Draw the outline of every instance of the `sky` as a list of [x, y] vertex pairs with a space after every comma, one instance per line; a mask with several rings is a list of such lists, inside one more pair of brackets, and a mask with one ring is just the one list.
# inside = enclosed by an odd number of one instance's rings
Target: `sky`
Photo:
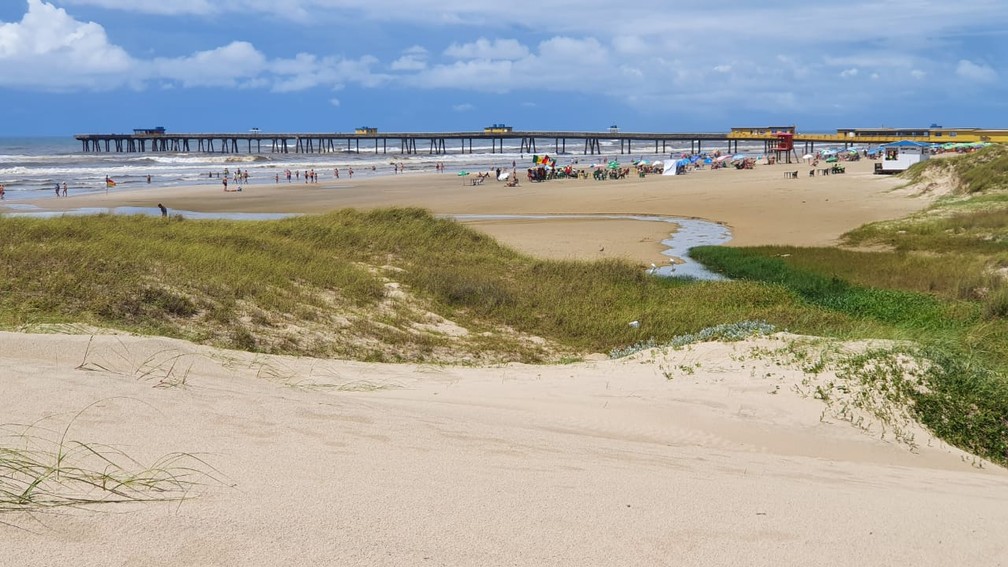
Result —
[[389, 132], [473, 131], [500, 122], [519, 130], [601, 131], [614, 124], [629, 132], [721, 132], [740, 126], [794, 125], [803, 132], [872, 127], [926, 127], [933, 123], [949, 127], [1008, 128], [1008, 3], [1004, 0], [816, 0], [722, 1], [635, 0], [631, 3], [593, 0], [0, 0], [0, 136], [51, 136], [119, 132], [164, 125], [171, 132], [346, 132], [365, 125]]

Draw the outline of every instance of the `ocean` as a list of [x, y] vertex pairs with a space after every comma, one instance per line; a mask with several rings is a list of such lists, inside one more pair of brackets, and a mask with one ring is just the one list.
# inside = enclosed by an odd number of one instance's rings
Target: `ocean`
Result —
[[[5, 186], [7, 200], [35, 199], [54, 196], [54, 185], [66, 183], [70, 194], [106, 191], [106, 176], [116, 182], [115, 190], [148, 187], [147, 178], [151, 178], [150, 186], [220, 185], [218, 174], [238, 168], [249, 173], [249, 183], [273, 183], [277, 174], [283, 179], [285, 170], [298, 171], [315, 170], [322, 181], [333, 179], [336, 167], [344, 179], [351, 166], [357, 175], [395, 175], [394, 164], [402, 164], [406, 173], [434, 172], [437, 164], [443, 164], [446, 172], [510, 169], [513, 162], [521, 170], [532, 165], [532, 155], [521, 151], [517, 140], [494, 153], [489, 141], [483, 146], [474, 141], [471, 153], [461, 153], [461, 147], [448, 147], [445, 154], [429, 154], [418, 144], [418, 154], [402, 154], [394, 139], [389, 139], [386, 153], [378, 153], [362, 144], [360, 153], [344, 151], [318, 154], [238, 153], [227, 154], [154, 152], [138, 153], [84, 153], [80, 143], [71, 136], [62, 137], [0, 138], [0, 183]], [[555, 154], [553, 140], [537, 140], [537, 150], [554, 158], [560, 166], [603, 164], [613, 159], [628, 165], [635, 160], [669, 159], [690, 152], [690, 147], [670, 148], [664, 155], [646, 151], [620, 155], [618, 140], [602, 141], [601, 154], [585, 155], [579, 151]], [[755, 152], [763, 148], [760, 143], [739, 152]]]

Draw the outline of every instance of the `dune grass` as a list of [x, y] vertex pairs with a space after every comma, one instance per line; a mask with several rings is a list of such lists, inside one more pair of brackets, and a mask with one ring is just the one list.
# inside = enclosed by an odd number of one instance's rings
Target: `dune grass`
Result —
[[[703, 246], [690, 253], [708, 267], [739, 280], [780, 286], [810, 307], [817, 307], [866, 323], [857, 329], [858, 336], [910, 339], [913, 345], [871, 355], [857, 370], [862, 379], [873, 380], [872, 375], [906, 370], [890, 362], [903, 353], [923, 362], [914, 382], [879, 380], [889, 392], [899, 392], [903, 402], [909, 402], [916, 418], [945, 440], [1004, 465], [1008, 458], [1008, 256], [1008, 149], [995, 146], [978, 153], [926, 162], [915, 167], [906, 175], [912, 182], [943, 177], [958, 189], [927, 210], [905, 219], [870, 224], [844, 235], [845, 248], [809, 248], [770, 246], [736, 249]], [[836, 330], [826, 328], [815, 334], [828, 335]]]
[[70, 431], [75, 420], [98, 402], [81, 410], [60, 429], [48, 429], [37, 423], [30, 425], [0, 424], [0, 514], [16, 512], [34, 513], [61, 508], [88, 508], [99, 505], [145, 502], [177, 502], [186, 499], [193, 489], [209, 481], [217, 481], [217, 471], [198, 456], [186, 453], [171, 453], [162, 456], [147, 466], [117, 448], [103, 444], [82, 442], [74, 439]]

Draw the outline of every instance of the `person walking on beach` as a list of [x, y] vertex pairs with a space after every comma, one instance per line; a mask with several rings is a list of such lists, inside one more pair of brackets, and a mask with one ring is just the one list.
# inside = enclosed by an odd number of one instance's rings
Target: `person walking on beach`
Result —
[[222, 179], [223, 187], [223, 189], [226, 193], [228, 190], [228, 177], [225, 175]]
[[58, 197], [60, 197], [60, 184], [57, 182], [55, 185], [55, 195]]
[[353, 175], [353, 171], [352, 167], [349, 167], [348, 170], [348, 175], [351, 180]]
[[5, 186], [2, 184], [0, 184], [0, 200], [3, 200], [5, 195]]
[[68, 194], [68, 186], [66, 182], [63, 182], [62, 187], [62, 196], [67, 198]]
[[168, 214], [167, 209], [162, 203], [158, 203], [158, 208], [160, 209], [162, 218], [167, 218]]

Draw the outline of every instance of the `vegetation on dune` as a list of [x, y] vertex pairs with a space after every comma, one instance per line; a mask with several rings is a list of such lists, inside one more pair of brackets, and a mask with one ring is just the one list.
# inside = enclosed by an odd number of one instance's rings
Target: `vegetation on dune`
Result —
[[[871, 386], [910, 407], [916, 418], [945, 440], [1002, 464], [1008, 462], [1008, 318], [1008, 148], [993, 146], [983, 151], [956, 157], [930, 160], [915, 166], [904, 175], [927, 191], [943, 184], [953, 189], [925, 211], [907, 218], [866, 225], [846, 235], [842, 248], [811, 248], [770, 246], [736, 249], [705, 247], [692, 250], [693, 256], [710, 267], [740, 281], [760, 282], [781, 287], [810, 307], [822, 308], [861, 322], [852, 336], [909, 339], [913, 344], [870, 355], [856, 371], [866, 381], [886, 370], [914, 380], [883, 380]], [[920, 362], [920, 367], [914, 374], [891, 362], [906, 355]], [[832, 330], [823, 328], [817, 335], [829, 335]]]
[[[705, 329], [771, 328], [824, 337], [908, 340], [924, 371], [906, 392], [884, 380], [868, 381], [866, 387], [900, 391], [918, 419], [946, 439], [999, 462], [1008, 462], [1008, 387], [1003, 374], [1008, 365], [1008, 287], [1004, 282], [1008, 212], [1008, 152], [998, 147], [974, 154], [926, 162], [907, 173], [911, 180], [957, 188], [927, 211], [902, 220], [871, 224], [849, 233], [841, 248], [754, 247], [748, 248], [699, 247], [693, 257], [731, 277], [731, 281], [697, 281], [649, 277], [640, 266], [621, 261], [573, 262], [534, 259], [504, 247], [485, 235], [417, 209], [347, 210], [321, 215], [260, 222], [199, 221], [104, 215], [47, 219], [0, 218], [0, 327], [22, 329], [69, 322], [180, 337], [212, 345], [260, 351], [387, 361], [479, 362], [568, 360], [589, 352], [632, 352], [637, 345], [673, 345], [683, 337], [703, 337]], [[850, 372], [867, 378], [886, 366], [875, 358]]]

